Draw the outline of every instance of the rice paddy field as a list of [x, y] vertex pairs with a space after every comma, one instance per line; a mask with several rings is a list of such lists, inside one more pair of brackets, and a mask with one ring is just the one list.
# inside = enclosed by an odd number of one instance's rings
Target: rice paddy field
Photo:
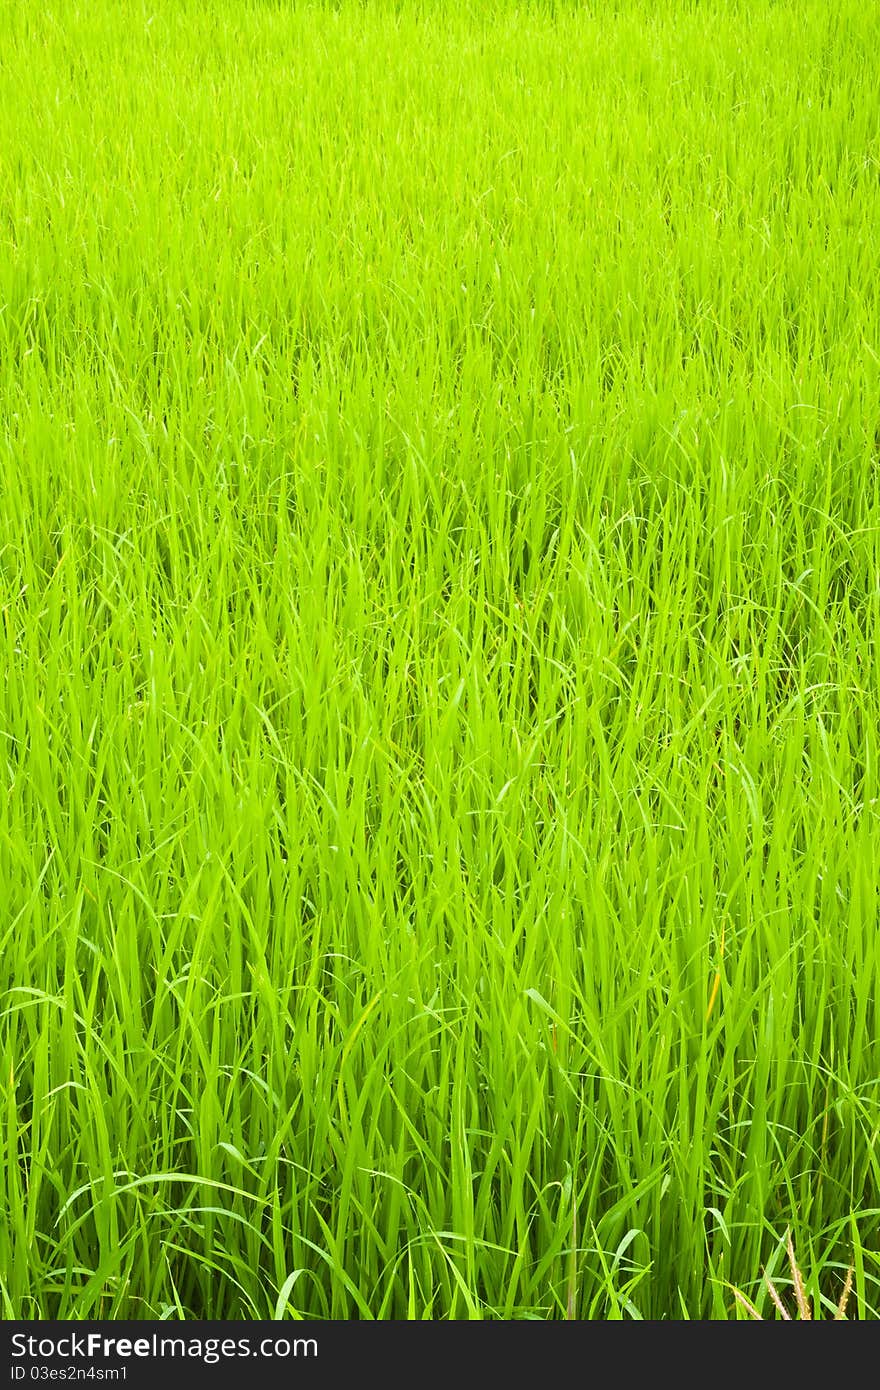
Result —
[[290, 0], [2, 0], [0, 24], [0, 1292], [4, 1318], [745, 1319], [734, 1288], [775, 1317], [763, 1270], [793, 1308], [784, 1232], [790, 1227], [815, 1317], [832, 1317], [851, 1266], [850, 1318], [874, 1319], [880, 1306], [880, 683], [880, 10], [859, 0], [307, 3]]

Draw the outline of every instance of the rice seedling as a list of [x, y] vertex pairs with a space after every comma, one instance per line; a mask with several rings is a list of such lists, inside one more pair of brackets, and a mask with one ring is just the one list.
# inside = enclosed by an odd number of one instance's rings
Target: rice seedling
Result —
[[874, 94], [880, 15], [855, 0], [599, 2], [50, 0], [0, 6], [0, 912], [0, 1295], [5, 1316], [28, 1318], [733, 1318], [731, 1285], [766, 1311], [755, 1270], [776, 1274], [777, 1230], [809, 1231], [809, 1304], [852, 1262], [852, 1309], [876, 1317], [878, 1268], [880, 552], [880, 104]]

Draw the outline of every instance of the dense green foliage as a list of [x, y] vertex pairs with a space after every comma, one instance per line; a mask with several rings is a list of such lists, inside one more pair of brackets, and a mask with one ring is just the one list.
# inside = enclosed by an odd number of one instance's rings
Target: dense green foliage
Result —
[[859, 1317], [878, 1307], [880, 999], [880, 685], [880, 185], [879, 10], [863, 3], [366, 3], [5, 0], [0, 9], [0, 1077], [0, 1291], [6, 1316], [738, 1317], [730, 1282], [760, 1302], [763, 1263], [786, 1285], [782, 1232], [791, 1223], [813, 1293], [835, 1300], [852, 1259]]

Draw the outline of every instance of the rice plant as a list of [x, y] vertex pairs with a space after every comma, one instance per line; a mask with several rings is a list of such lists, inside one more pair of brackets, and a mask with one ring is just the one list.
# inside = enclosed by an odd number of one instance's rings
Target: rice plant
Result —
[[0, 1163], [0, 1299], [7, 1318], [724, 1319], [738, 1316], [732, 1286], [767, 1310], [761, 1268], [778, 1282], [779, 1232], [792, 1225], [818, 1300], [853, 1265], [850, 1317], [878, 1310], [880, 567], [880, 104], [876, 82], [880, 11], [861, 2], [513, 1], [8, 0], [0, 6]]

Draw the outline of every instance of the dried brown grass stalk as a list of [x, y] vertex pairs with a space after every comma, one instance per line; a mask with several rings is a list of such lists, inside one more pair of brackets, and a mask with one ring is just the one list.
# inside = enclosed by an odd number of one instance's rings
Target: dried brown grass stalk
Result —
[[[784, 1237], [789, 1263], [797, 1310], [797, 1320], [813, 1320], [813, 1315], [811, 1304], [806, 1292], [805, 1280], [797, 1263], [790, 1229], [787, 1229]], [[834, 1320], [845, 1320], [847, 1307], [853, 1284], [853, 1267], [849, 1266], [843, 1290], [834, 1315]], [[793, 1320], [778, 1291], [765, 1270], [763, 1274], [764, 1281], [772, 1302], [783, 1320]], [[736, 1300], [753, 1320], [763, 1320], [755, 1305], [738, 1288], [731, 1288]]]

